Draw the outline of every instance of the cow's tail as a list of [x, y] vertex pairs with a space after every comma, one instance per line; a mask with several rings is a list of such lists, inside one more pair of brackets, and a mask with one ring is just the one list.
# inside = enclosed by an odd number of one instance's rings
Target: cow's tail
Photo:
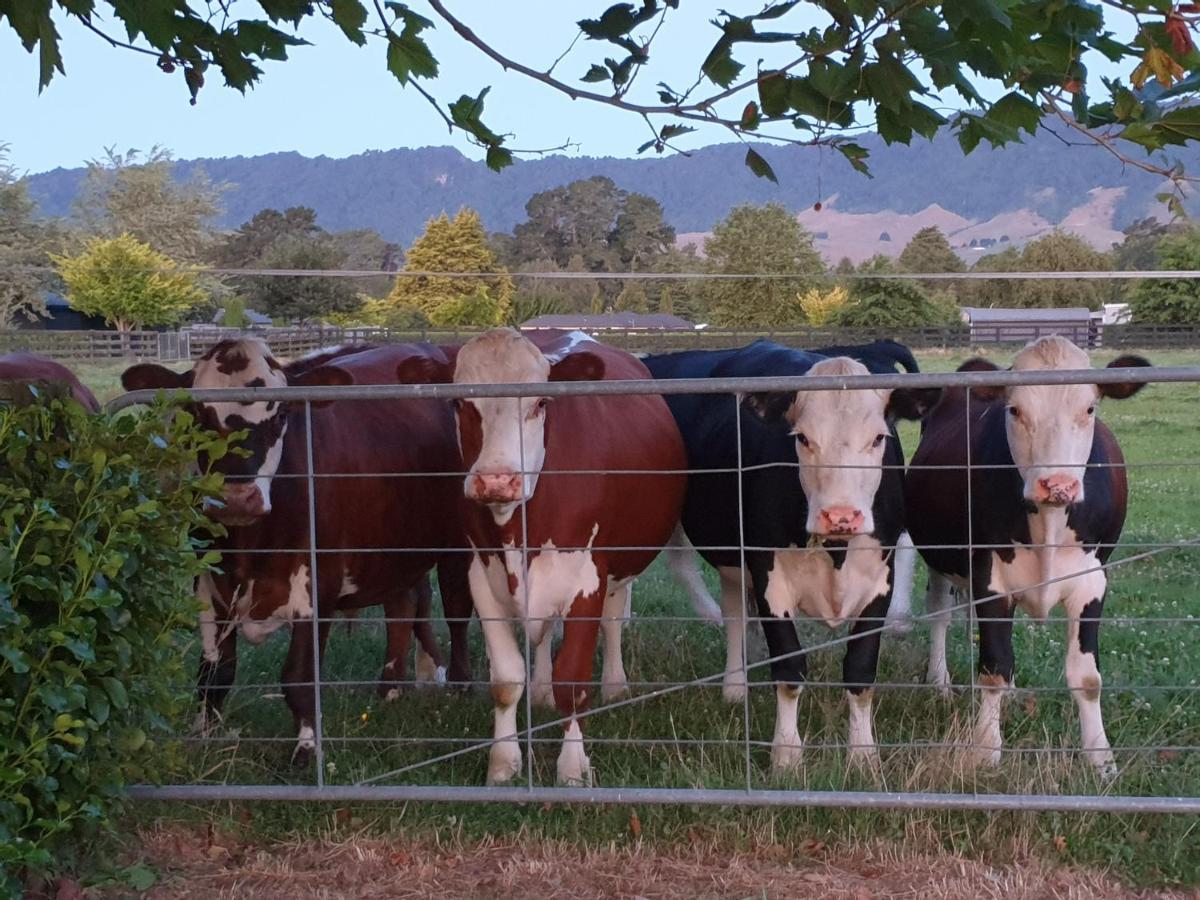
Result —
[[893, 587], [892, 594], [885, 621], [886, 630], [895, 633], [907, 633], [913, 629], [913, 621], [911, 607], [916, 558], [916, 551], [910, 536], [906, 530], [898, 537], [895, 549]]
[[879, 341], [877, 346], [883, 354], [891, 359], [908, 373], [919, 373], [920, 371], [917, 361], [910, 348], [903, 344], [893, 340]]
[[701, 575], [700, 556], [685, 534], [681, 523], [676, 528], [665, 551], [668, 567], [673, 575], [686, 589], [694, 610], [702, 620], [722, 626], [724, 620], [719, 606], [714, 599]]

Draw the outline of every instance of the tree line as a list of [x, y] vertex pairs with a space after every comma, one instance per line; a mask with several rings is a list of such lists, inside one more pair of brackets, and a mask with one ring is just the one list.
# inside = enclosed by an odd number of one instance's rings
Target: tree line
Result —
[[[62, 291], [73, 308], [124, 330], [210, 320], [224, 309], [224, 325], [244, 326], [246, 309], [258, 310], [280, 323], [317, 321], [410, 328], [514, 324], [548, 313], [659, 312], [730, 329], [798, 325], [899, 327], [956, 323], [960, 306], [1055, 307], [1131, 302], [1135, 321], [1180, 324], [1200, 323], [1200, 283], [1184, 280], [1114, 281], [892, 280], [895, 273], [961, 273], [967, 267], [938, 228], [922, 229], [895, 258], [879, 255], [856, 265], [844, 258], [831, 273], [815, 248], [813, 236], [780, 204], [738, 206], [717, 224], [701, 245], [680, 245], [655, 198], [624, 190], [606, 176], [592, 177], [537, 193], [525, 205], [526, 218], [509, 232], [488, 234], [477, 212], [467, 208], [433, 217], [410, 247], [401, 248], [370, 229], [327, 232], [311, 208], [263, 209], [231, 232], [211, 228], [228, 185], [210, 183], [201, 173], [177, 181], [169, 151], [113, 153], [90, 163], [69, 218], [42, 220], [0, 146], [0, 328], [40, 315], [46, 291]], [[1143, 219], [1129, 226], [1123, 242], [1102, 253], [1074, 235], [1055, 230], [1027, 244], [982, 257], [969, 270], [976, 272], [1166, 269], [1180, 271], [1200, 268], [1200, 234], [1187, 223]], [[254, 269], [376, 272], [355, 277], [236, 274]], [[739, 278], [671, 278], [681, 273]], [[637, 279], [598, 277], [637, 272]]]

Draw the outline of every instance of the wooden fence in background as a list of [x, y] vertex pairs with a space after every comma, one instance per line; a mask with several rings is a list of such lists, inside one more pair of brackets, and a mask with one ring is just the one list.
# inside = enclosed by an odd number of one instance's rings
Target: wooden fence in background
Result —
[[[641, 353], [658, 353], [692, 349], [713, 349], [739, 346], [764, 337], [786, 345], [809, 348], [863, 343], [889, 337], [916, 349], [959, 349], [996, 342], [996, 337], [977, 327], [975, 335], [966, 325], [901, 329], [848, 329], [803, 327], [775, 330], [702, 329], [693, 331], [599, 331], [594, 335], [610, 344]], [[20, 330], [0, 331], [0, 353], [28, 350], [66, 361], [90, 361], [148, 359], [169, 362], [198, 358], [218, 341], [246, 333], [233, 330], [201, 329], [159, 332], [63, 331]], [[279, 357], [290, 358], [336, 344], [426, 341], [441, 344], [460, 343], [479, 333], [479, 329], [404, 331], [376, 328], [311, 327], [307, 328], [266, 328], [251, 332], [265, 339]], [[1091, 346], [1115, 349], [1173, 349], [1200, 348], [1200, 327], [1113, 325], [1096, 327]], [[1024, 343], [1048, 331], [1032, 323], [1018, 335], [1011, 325], [1005, 327], [1006, 343]]]

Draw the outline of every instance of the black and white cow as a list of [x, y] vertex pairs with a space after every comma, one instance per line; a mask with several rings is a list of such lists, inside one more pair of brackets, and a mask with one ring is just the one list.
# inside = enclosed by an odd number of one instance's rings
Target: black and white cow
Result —
[[[929, 680], [948, 687], [945, 647], [952, 585], [970, 590], [979, 626], [979, 670], [983, 693], [974, 732], [972, 755], [977, 762], [998, 763], [1001, 755], [1001, 700], [1013, 677], [1012, 617], [1018, 607], [1040, 620], [1061, 602], [1068, 615], [1066, 678], [1078, 706], [1084, 752], [1104, 777], [1116, 772], [1101, 716], [1097, 634], [1108, 581], [1103, 568], [1120, 536], [1126, 513], [1128, 489], [1123, 457], [1113, 433], [1097, 418], [1099, 400], [1129, 398], [1143, 386], [1131, 383], [949, 389], [928, 417], [907, 477], [906, 491], [912, 535], [931, 572], [926, 608], [933, 615]], [[1033, 341], [1014, 358], [1013, 371], [1049, 371], [1091, 368], [1088, 354], [1063, 337], [1053, 336]], [[1122, 356], [1108, 368], [1149, 366], [1141, 357]], [[996, 370], [996, 365], [977, 358], [960, 367], [966, 370]]]
[[[800, 764], [802, 744], [797, 728], [798, 697], [808, 666], [794, 627], [786, 618], [800, 612], [834, 627], [852, 623], [843, 669], [849, 697], [851, 759], [866, 761], [876, 757], [870, 708], [880, 641], [878, 628], [887, 614], [894, 577], [894, 550], [904, 529], [903, 456], [893, 426], [894, 418], [918, 418], [936, 399], [937, 391], [859, 390], [750, 394], [740, 410], [730, 395], [667, 395], [668, 403], [684, 437], [691, 473], [682, 519], [684, 534], [721, 576], [721, 603], [727, 631], [726, 699], [741, 700], [746, 689], [742, 653], [742, 577], [763, 625], [777, 688], [777, 718], [772, 750], [772, 766], [783, 771]], [[867, 364], [845, 356], [830, 357], [760, 341], [740, 350], [687, 352], [648, 358], [647, 366], [656, 378], [870, 374]], [[874, 369], [894, 372], [893, 364], [875, 359]]]

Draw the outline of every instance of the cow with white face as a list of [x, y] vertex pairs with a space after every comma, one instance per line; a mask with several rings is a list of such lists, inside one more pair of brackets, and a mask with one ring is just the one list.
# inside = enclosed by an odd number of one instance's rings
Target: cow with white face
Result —
[[[918, 418], [937, 398], [936, 390], [796, 391], [749, 395], [741, 408], [727, 395], [668, 395], [668, 402], [684, 436], [691, 474], [682, 523], [688, 539], [719, 572], [727, 635], [725, 699], [741, 701], [746, 691], [743, 654], [743, 588], [760, 615], [777, 687], [777, 714], [771, 761], [777, 770], [791, 770], [802, 762], [802, 742], [797, 723], [798, 698], [808, 667], [794, 627], [787, 619], [801, 612], [834, 628], [851, 623], [843, 669], [850, 711], [849, 744], [852, 761], [871, 761], [876, 755], [871, 709], [880, 638], [895, 578], [895, 552], [904, 530], [903, 457], [893, 425], [896, 418]], [[761, 341], [739, 350], [690, 352], [649, 358], [646, 365], [657, 378], [764, 376], [854, 376], [892, 370], [892, 359], [871, 367], [848, 357], [830, 358]]]
[[[525, 661], [512, 624], [519, 624], [539, 654], [534, 689], [549, 694], [567, 723], [557, 769], [560, 782], [575, 784], [590, 782], [590, 763], [584, 749], [580, 714], [590, 707], [592, 664], [602, 617], [615, 622], [623, 614], [628, 583], [650, 564], [677, 524], [685, 483], [683, 450], [678, 431], [661, 396], [568, 396], [462, 400], [455, 403], [465, 479], [462, 485], [463, 516], [473, 555], [469, 573], [471, 592], [483, 629], [491, 671], [495, 741], [489, 755], [488, 782], [507, 783], [520, 771], [517, 712], [525, 684]], [[548, 382], [645, 379], [649, 373], [634, 357], [577, 333], [542, 332], [526, 337], [512, 329], [497, 329], [475, 338], [460, 349], [453, 365], [410, 364], [399, 371], [401, 381], [470, 384], [544, 384]], [[549, 658], [552, 625], [563, 620], [563, 638], [548, 674], [542, 667]], [[550, 674], [549, 685], [536, 683]]]
[[[223, 553], [219, 571], [200, 579], [202, 658], [198, 682], [204, 725], [217, 716], [235, 678], [237, 633], [255, 644], [290, 622], [293, 631], [282, 675], [283, 693], [296, 722], [297, 760], [305, 760], [315, 745], [313, 606], [322, 613], [317, 642], [324, 644], [332, 614], [381, 605], [388, 619], [386, 656], [379, 692], [391, 698], [405, 681], [408, 651], [414, 631], [426, 654], [417, 658], [436, 680], [439, 654], [428, 622], [413, 623], [428, 614], [427, 573], [436, 566], [453, 644], [449, 681], [470, 680], [467, 631], [471, 611], [461, 524], [457, 516], [457, 474], [461, 469], [453, 417], [441, 402], [417, 398], [372, 401], [313, 402], [310, 417], [303, 403], [264, 401], [188, 403], [200, 423], [225, 436], [244, 431], [245, 457], [230, 455], [215, 463], [226, 479], [223, 505], [212, 513], [230, 528], [214, 549]], [[443, 352], [426, 344], [335, 348], [286, 364], [277, 362], [264, 342], [252, 338], [219, 343], [186, 372], [178, 374], [158, 365], [138, 365], [126, 371], [123, 380], [127, 389], [225, 388], [394, 383], [397, 366], [413, 358], [445, 363]], [[310, 526], [309, 442], [313, 462], [315, 523]], [[309, 545], [315, 532], [316, 572]]]
[[[912, 515], [912, 535], [931, 572], [927, 609], [936, 615], [931, 640], [930, 681], [949, 685], [944, 649], [952, 584], [969, 590], [979, 625], [979, 673], [983, 692], [970, 755], [976, 762], [998, 763], [1002, 754], [1001, 701], [1013, 678], [1012, 618], [1017, 608], [1040, 620], [1061, 603], [1067, 612], [1066, 679], [1078, 707], [1085, 755], [1105, 777], [1116, 773], [1101, 714], [1097, 635], [1108, 581], [1102, 568], [1120, 537], [1126, 513], [1128, 490], [1123, 456], [1112, 432], [1097, 418], [1101, 399], [1128, 399], [1143, 386], [1133, 381], [948, 390], [929, 416], [905, 486]], [[1091, 368], [1088, 354], [1063, 337], [1053, 336], [1034, 341], [1016, 356], [1011, 370], [1048, 373]], [[1141, 357], [1123, 356], [1109, 364], [1109, 369], [1149, 366]], [[996, 365], [976, 358], [960, 368], [971, 371], [996, 370]]]

